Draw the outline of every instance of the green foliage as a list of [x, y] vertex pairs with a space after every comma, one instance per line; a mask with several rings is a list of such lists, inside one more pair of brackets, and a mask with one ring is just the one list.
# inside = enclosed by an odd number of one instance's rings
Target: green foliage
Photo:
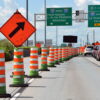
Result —
[[[24, 57], [26, 57], [30, 56], [30, 48], [32, 47], [24, 47], [26, 46], [19, 47], [17, 48], [12, 45], [13, 44], [8, 41], [10, 40], [4, 39], [2, 40], [0, 40], [0, 49], [3, 49], [5, 52], [5, 60], [8, 61], [12, 60], [13, 58], [13, 56], [14, 48], [18, 49], [19, 48], [23, 48], [24, 50]], [[38, 48], [38, 52], [40, 56], [41, 53], [41, 48]], [[33, 47], [34, 47], [34, 46], [33, 45]]]
[[41, 48], [38, 48], [38, 54], [41, 55]]
[[66, 47], [68, 45], [66, 44], [61, 44], [61, 47]]
[[18, 47], [18, 48], [29, 49], [32, 47], [22, 46], [22, 47]]
[[6, 39], [2, 39], [4, 40], [0, 40], [0, 49], [3, 49], [5, 51], [5, 55], [6, 61], [8, 61], [12, 59], [13, 59], [13, 52], [14, 46]]

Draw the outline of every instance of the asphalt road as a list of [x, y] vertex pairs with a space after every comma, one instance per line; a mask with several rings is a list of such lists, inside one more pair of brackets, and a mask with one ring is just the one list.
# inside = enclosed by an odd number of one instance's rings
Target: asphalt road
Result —
[[[83, 57], [79, 56], [81, 57], [76, 57], [64, 63], [62, 63], [55, 68], [50, 68], [50, 71], [48, 72], [42, 72], [39, 74], [43, 77], [40, 79], [34, 79], [28, 80], [30, 79], [26, 79], [24, 80], [30, 84], [29, 87], [25, 88], [12, 88], [8, 85], [12, 83], [12, 78], [11, 80], [10, 76], [13, 70], [13, 62], [7, 62], [6, 65], [6, 72], [7, 88], [7, 92], [11, 94], [13, 97], [10, 99], [11, 98], [5, 99], [0, 99], [0, 100], [100, 100], [100, 62], [96, 61], [94, 58], [90, 57]], [[29, 58], [25, 58], [24, 61], [25, 72], [28, 76], [29, 70]], [[40, 62], [40, 59], [39, 60]], [[40, 63], [39, 64], [40, 66]]]
[[[9, 61], [11, 62], [7, 62], [5, 63], [6, 71], [6, 86], [7, 90], [6, 88], [7, 92], [7, 93], [11, 94], [11, 96], [15, 95], [17, 91], [18, 91], [22, 88], [16, 88], [12, 87], [14, 88], [8, 86], [11, 84], [12, 84], [12, 78], [9, 76], [12, 75], [13, 69], [13, 61]], [[24, 66], [25, 74], [28, 75], [29, 75], [29, 57], [25, 57], [27, 58], [24, 58]], [[25, 83], [30, 79], [26, 78], [25, 78]], [[0, 97], [0, 100], [4, 100], [6, 99], [1, 99]], [[40, 59], [39, 58], [39, 60], [40, 60]]]
[[49, 72], [43, 72], [41, 73], [42, 77], [41, 79], [32, 79], [30, 80], [30, 84], [28, 88], [24, 88], [19, 91], [15, 96], [15, 97], [10, 100], [100, 100], [100, 68], [98, 64], [94, 61], [96, 60], [90, 57], [76, 57], [67, 62], [63, 63], [59, 65], [58, 64], [56, 68], [50, 68], [51, 71]]

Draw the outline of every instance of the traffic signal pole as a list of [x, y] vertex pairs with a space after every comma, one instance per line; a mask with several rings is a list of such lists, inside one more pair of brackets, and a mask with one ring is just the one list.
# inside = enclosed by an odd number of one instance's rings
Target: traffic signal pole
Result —
[[87, 34], [87, 46], [89, 43], [89, 34]]
[[46, 31], [47, 33], [46, 26], [46, 0], [44, 0], [44, 5], [45, 17], [45, 22], [44, 35], [45, 35], [44, 39], [45, 37], [44, 41], [44, 43], [45, 41], [44, 46], [46, 46]]
[[93, 43], [95, 43], [95, 30], [93, 30]]
[[58, 27], [56, 25], [56, 46], [58, 46]]
[[[26, 0], [26, 18], [28, 21], [28, 0]], [[28, 47], [28, 41], [27, 39], [26, 44]]]
[[[36, 46], [36, 31], [34, 34], [34, 46]], [[36, 28], [36, 14], [34, 14], [34, 25]]]

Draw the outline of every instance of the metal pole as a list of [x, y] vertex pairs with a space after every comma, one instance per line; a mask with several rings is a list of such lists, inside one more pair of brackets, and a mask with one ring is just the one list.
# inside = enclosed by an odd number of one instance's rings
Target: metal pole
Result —
[[56, 46], [58, 46], [58, 27], [56, 25]]
[[80, 48], [82, 45], [82, 40], [80, 38]]
[[83, 42], [83, 47], [85, 44], [84, 43], [84, 39]]
[[87, 46], [89, 42], [88, 34], [87, 35]]
[[[36, 46], [36, 31], [34, 34], [34, 46]], [[34, 14], [34, 25], [36, 28], [36, 14]]]
[[[26, 0], [26, 17], [28, 21], [28, 0]], [[28, 41], [27, 39], [26, 44], [28, 47]]]
[[93, 43], [95, 43], [95, 30], [93, 30]]
[[44, 44], [46, 47], [46, 31], [47, 33], [46, 26], [46, 0], [44, 0], [44, 5], [45, 17], [45, 28], [44, 37], [45, 39], [44, 40], [45, 44]]

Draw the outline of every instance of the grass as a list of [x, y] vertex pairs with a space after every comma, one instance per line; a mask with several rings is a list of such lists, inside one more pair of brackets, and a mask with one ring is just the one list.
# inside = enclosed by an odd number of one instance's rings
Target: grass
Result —
[[[5, 60], [8, 61], [12, 60], [13, 58], [13, 56], [14, 48], [18, 49], [13, 45], [12, 44], [9, 40], [5, 39], [2, 40], [0, 40], [0, 49], [3, 50], [4, 50], [5, 54]], [[35, 46], [30, 47], [24, 46], [21, 47], [17, 47], [20, 48], [24, 48], [22, 49], [26, 50], [27, 53], [27, 50], [31, 50], [29, 49]], [[41, 48], [38, 48], [38, 51], [40, 55], [41, 53]]]

